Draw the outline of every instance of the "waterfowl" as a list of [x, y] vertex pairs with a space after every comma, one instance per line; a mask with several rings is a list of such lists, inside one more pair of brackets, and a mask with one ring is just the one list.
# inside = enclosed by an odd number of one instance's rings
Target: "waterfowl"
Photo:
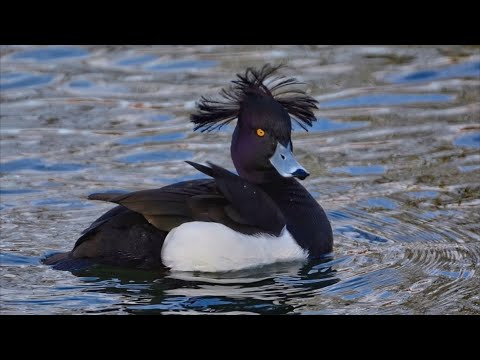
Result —
[[299, 82], [295, 79], [276, 75], [280, 67], [267, 64], [260, 69], [249, 68], [242, 74], [237, 74], [230, 87], [222, 90], [218, 98], [201, 97], [196, 110], [191, 116], [195, 131], [213, 131], [237, 119], [231, 142], [231, 157], [238, 174], [211, 163], [204, 165], [189, 161], [185, 161], [208, 178], [180, 182], [157, 189], [138, 191], [123, 194], [99, 193], [90, 195], [89, 199], [111, 202], [118, 205], [101, 216], [83, 231], [70, 252], [52, 255], [44, 260], [45, 264], [54, 265], [58, 269], [68, 269], [82, 263], [96, 263], [148, 269], [163, 267], [181, 271], [231, 271], [278, 262], [316, 258], [332, 251], [333, 241], [331, 225], [323, 209], [296, 178], [303, 180], [310, 174], [294, 157], [291, 136], [293, 120], [305, 130], [316, 120], [314, 113], [317, 101], [298, 88]]

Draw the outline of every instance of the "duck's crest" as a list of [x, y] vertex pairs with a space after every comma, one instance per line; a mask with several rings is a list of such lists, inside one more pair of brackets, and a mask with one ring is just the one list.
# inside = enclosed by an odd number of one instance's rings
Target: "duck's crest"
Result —
[[287, 78], [283, 76], [278, 76], [272, 77], [282, 65], [271, 66], [270, 64], [266, 64], [261, 69], [247, 68], [244, 74], [237, 74], [237, 79], [232, 81], [233, 84], [227, 89], [222, 89], [220, 93], [220, 98], [215, 99], [202, 96], [200, 100], [197, 104], [198, 111], [191, 115], [191, 120], [195, 125], [194, 130], [208, 131], [209, 132], [220, 128], [238, 117], [243, 102], [246, 98], [255, 96], [266, 97], [271, 97], [283, 106], [290, 115], [304, 130], [308, 131], [306, 126], [312, 126], [312, 122], [316, 120], [312, 110], [319, 108], [315, 105], [319, 102], [305, 92], [295, 86], [303, 84], [294, 78]]

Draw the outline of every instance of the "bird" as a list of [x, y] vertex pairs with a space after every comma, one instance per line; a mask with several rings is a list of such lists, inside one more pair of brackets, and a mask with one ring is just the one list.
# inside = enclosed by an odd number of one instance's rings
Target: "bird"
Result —
[[306, 131], [313, 125], [318, 102], [298, 85], [305, 85], [295, 78], [279, 75], [281, 65], [266, 64], [259, 68], [249, 67], [213, 97], [201, 96], [190, 118], [195, 131], [208, 132], [215, 131], [236, 120], [231, 142], [230, 152], [236, 173], [208, 161], [204, 164], [187, 161], [185, 162], [207, 177], [184, 181], [158, 188], [118, 194], [98, 193], [89, 195], [87, 199], [114, 203], [118, 205], [103, 214], [81, 233], [71, 251], [57, 253], [43, 259], [43, 263], [60, 270], [70, 270], [86, 264], [101, 264], [140, 269], [166, 269], [170, 271], [226, 272], [258, 267], [279, 262], [302, 261], [319, 258], [333, 251], [333, 237], [331, 224], [324, 210], [301, 183], [310, 174], [294, 157], [291, 134], [293, 121]]

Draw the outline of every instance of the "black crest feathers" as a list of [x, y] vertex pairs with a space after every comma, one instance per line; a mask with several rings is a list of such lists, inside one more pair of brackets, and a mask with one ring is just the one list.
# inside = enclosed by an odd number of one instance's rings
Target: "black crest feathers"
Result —
[[260, 69], [248, 68], [244, 74], [237, 74], [237, 79], [232, 81], [233, 85], [226, 89], [221, 90], [219, 99], [207, 98], [203, 96], [197, 104], [198, 111], [191, 115], [191, 120], [195, 125], [194, 130], [208, 131], [209, 132], [222, 127], [237, 118], [243, 101], [248, 96], [254, 94], [260, 94], [264, 96], [270, 96], [283, 106], [286, 111], [290, 114], [291, 118], [305, 130], [308, 131], [307, 126], [312, 126], [312, 122], [316, 120], [312, 110], [319, 108], [315, 105], [319, 102], [301, 90], [293, 86], [303, 84], [294, 78], [286, 78], [282, 76], [271, 77], [283, 65], [273, 66], [266, 64]]

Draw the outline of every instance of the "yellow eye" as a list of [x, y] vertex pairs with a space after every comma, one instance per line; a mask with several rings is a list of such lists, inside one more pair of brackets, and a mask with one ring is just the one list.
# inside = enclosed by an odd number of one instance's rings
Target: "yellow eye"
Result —
[[259, 128], [259, 129], [256, 130], [256, 134], [260, 137], [263, 137], [265, 135], [265, 131], [264, 130]]

